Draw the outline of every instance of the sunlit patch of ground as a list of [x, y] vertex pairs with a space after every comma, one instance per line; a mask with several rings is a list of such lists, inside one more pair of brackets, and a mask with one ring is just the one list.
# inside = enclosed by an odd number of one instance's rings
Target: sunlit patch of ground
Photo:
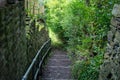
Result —
[[52, 28], [48, 28], [49, 30], [49, 37], [51, 38], [52, 44], [52, 45], [56, 46], [62, 44], [62, 42], [59, 38], [57, 34], [54, 33], [51, 29]]

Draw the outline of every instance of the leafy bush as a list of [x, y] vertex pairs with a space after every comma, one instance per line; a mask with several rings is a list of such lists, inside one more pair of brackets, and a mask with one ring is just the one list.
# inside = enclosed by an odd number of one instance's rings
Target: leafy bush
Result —
[[98, 79], [99, 71], [99, 66], [100, 66], [102, 62], [102, 59], [103, 55], [101, 54], [102, 55], [98, 55], [93, 58], [92, 58], [88, 60], [83, 60], [79, 61], [81, 60], [75, 62], [75, 64], [74, 64], [72, 69], [72, 73], [75, 78], [79, 80], [97, 80]]

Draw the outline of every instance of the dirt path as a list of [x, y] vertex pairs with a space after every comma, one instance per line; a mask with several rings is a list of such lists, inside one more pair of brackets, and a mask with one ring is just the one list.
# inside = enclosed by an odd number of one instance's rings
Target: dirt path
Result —
[[43, 73], [42, 80], [74, 80], [72, 79], [71, 78], [71, 67], [70, 69], [71, 65], [70, 67], [71, 63], [68, 57], [66, 52], [62, 51], [55, 49], [57, 50], [53, 50], [52, 53], [54, 54], [50, 57], [46, 66], [43, 70]]

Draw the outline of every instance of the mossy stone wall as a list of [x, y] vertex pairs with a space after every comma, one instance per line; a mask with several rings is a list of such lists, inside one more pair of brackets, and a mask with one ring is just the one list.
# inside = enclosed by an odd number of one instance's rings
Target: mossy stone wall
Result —
[[102, 65], [101, 66], [99, 78], [99, 80], [120, 80], [120, 4], [115, 4], [113, 9], [112, 12], [113, 18], [112, 16], [111, 22], [111, 26], [110, 24], [111, 29], [108, 33], [108, 37], [107, 50], [104, 56], [104, 61]]
[[19, 3], [13, 4], [9, 4], [1, 8], [0, 9], [0, 80], [20, 80], [22, 76], [25, 71], [27, 63], [26, 52], [27, 46], [26, 48], [26, 43], [25, 26], [25, 19], [24, 2], [22, 1], [17, 2]]
[[8, 4], [0, 9], [0, 80], [21, 80], [23, 75], [24, 75], [27, 69], [35, 56], [37, 52], [45, 41], [47, 41], [49, 37], [48, 38], [48, 33], [46, 29], [47, 28], [43, 26], [45, 25], [37, 21], [37, 19], [32, 19], [28, 26], [25, 23], [25, 14], [24, 1], [19, 1], [15, 4]]

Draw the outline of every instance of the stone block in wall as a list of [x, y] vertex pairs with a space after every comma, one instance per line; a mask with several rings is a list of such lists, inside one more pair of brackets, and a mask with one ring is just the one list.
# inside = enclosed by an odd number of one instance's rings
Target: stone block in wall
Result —
[[105, 67], [101, 67], [101, 69], [100, 74], [104, 74], [105, 75], [100, 75], [99, 78], [99, 80], [109, 80], [107, 78], [111, 77], [110, 73], [111, 75], [111, 68], [110, 64], [112, 63], [109, 62], [105, 62], [101, 65]]
[[113, 49], [113, 46], [108, 43], [107, 44], [106, 52], [111, 53]]
[[117, 28], [112, 25], [110, 25], [111, 30], [114, 35], [115, 33], [117, 29]]
[[6, 0], [0, 0], [0, 7], [4, 7], [6, 3]]
[[112, 15], [116, 17], [120, 17], [120, 4], [115, 4], [112, 11]]
[[106, 52], [104, 56], [104, 59], [109, 59], [111, 54], [107, 52]]
[[119, 28], [120, 28], [119, 26], [120, 24], [120, 22], [116, 20], [116, 17], [112, 17], [111, 21], [111, 25], [112, 25]]
[[107, 36], [109, 44], [110, 43], [113, 41], [113, 37], [114, 35], [112, 31], [109, 31]]
[[120, 32], [116, 31], [115, 35], [116, 41], [117, 39], [120, 43]]

